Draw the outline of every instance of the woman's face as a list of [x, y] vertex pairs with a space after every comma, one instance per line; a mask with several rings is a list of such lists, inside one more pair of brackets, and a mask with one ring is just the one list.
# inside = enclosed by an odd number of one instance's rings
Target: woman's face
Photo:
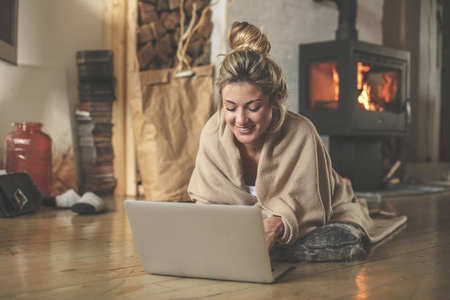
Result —
[[231, 83], [224, 86], [222, 90], [223, 105], [223, 109], [226, 122], [234, 134], [235, 138], [241, 143], [245, 145], [255, 145], [261, 147], [264, 141], [264, 134], [271, 124], [272, 118], [272, 107], [269, 103], [269, 97], [263, 94], [260, 89], [251, 84], [245, 83]]

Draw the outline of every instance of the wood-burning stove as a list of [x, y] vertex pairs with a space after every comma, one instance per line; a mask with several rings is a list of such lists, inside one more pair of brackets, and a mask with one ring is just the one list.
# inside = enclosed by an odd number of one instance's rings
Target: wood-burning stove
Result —
[[356, 0], [335, 0], [340, 10], [339, 27], [336, 33], [336, 40], [309, 44], [300, 44], [300, 81], [299, 85], [300, 113], [313, 121], [320, 135], [330, 135], [330, 154], [333, 166], [339, 174], [352, 180], [354, 189], [358, 191], [371, 191], [380, 189], [383, 176], [381, 168], [381, 139], [387, 136], [406, 136], [409, 105], [409, 68], [410, 56], [408, 52], [356, 40], [357, 33], [354, 27], [356, 12]]
[[347, 41], [334, 41], [300, 45], [300, 111], [313, 122], [321, 134], [332, 135], [362, 136], [371, 135], [404, 135], [406, 131], [407, 113], [407, 101], [409, 97], [409, 76], [408, 72], [409, 60], [409, 52], [353, 40]]

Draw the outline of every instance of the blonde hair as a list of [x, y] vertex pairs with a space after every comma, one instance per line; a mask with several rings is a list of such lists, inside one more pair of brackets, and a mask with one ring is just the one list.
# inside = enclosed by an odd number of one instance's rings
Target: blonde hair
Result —
[[223, 103], [222, 94], [222, 90], [227, 84], [234, 83], [248, 83], [253, 85], [260, 89], [264, 95], [269, 96], [269, 103], [273, 109], [273, 113], [278, 115], [273, 119], [275, 123], [271, 125], [269, 131], [274, 132], [279, 131], [283, 124], [287, 110], [286, 104], [287, 92], [287, 86], [285, 77], [281, 69], [269, 56], [271, 46], [267, 37], [259, 28], [252, 24], [245, 22], [234, 22], [231, 27], [228, 34], [228, 43], [232, 51], [225, 57], [221, 65], [218, 77], [216, 84], [219, 90], [218, 108], [219, 114], [221, 114]]

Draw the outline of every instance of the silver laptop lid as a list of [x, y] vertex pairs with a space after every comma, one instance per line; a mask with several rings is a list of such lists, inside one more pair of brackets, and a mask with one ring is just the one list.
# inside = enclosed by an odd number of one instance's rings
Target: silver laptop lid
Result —
[[272, 274], [260, 209], [252, 206], [211, 205], [182, 203], [154, 202], [128, 200], [124, 203], [137, 248], [145, 271], [152, 274], [168, 275], [254, 282], [271, 282], [275, 279]]

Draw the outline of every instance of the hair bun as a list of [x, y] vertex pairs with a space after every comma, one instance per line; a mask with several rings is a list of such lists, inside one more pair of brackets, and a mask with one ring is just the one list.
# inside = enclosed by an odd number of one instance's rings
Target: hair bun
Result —
[[261, 54], [268, 55], [271, 49], [270, 43], [267, 37], [259, 28], [254, 25], [247, 22], [234, 22], [229, 30], [228, 39], [228, 43], [230, 47], [233, 51], [241, 51], [250, 50]]

